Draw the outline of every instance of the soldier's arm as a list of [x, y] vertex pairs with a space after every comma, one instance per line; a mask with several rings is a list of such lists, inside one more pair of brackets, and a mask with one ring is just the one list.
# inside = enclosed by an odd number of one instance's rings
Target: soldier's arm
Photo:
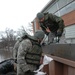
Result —
[[49, 14], [49, 17], [54, 21], [58, 23], [59, 27], [58, 31], [59, 30], [63, 32], [64, 26], [64, 22], [62, 18], [52, 14]]
[[43, 30], [46, 35], [48, 35], [50, 33], [46, 31], [47, 28], [41, 23], [40, 22], [40, 26], [42, 30]]
[[31, 40], [23, 40], [20, 45], [18, 51], [17, 62], [22, 70], [24, 71], [22, 72], [25, 72], [29, 70], [29, 66], [27, 64], [25, 58], [26, 53], [28, 49], [31, 49], [32, 45], [30, 41]]
[[19, 41], [17, 41], [14, 46], [13, 51], [13, 56], [14, 60], [17, 60], [17, 54], [19, 45]]

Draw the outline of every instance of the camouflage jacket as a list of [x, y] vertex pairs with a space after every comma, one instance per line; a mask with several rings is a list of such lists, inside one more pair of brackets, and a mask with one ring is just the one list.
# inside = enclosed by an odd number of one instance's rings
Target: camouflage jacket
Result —
[[20, 44], [19, 48], [18, 49], [17, 62], [18, 65], [23, 72], [25, 72], [29, 70], [33, 71], [37, 69], [37, 66], [32, 64], [28, 64], [25, 58], [25, 57], [27, 53], [27, 51], [32, 49], [32, 44], [30, 40], [28, 39], [24, 39]]
[[59, 17], [50, 13], [45, 13], [44, 16], [44, 20], [45, 18], [44, 22], [40, 22], [40, 25], [43, 31], [47, 34], [49, 33], [47, 32], [46, 31], [47, 26], [49, 28], [51, 32], [56, 33], [58, 29], [59, 30], [62, 32], [63, 32], [64, 26], [64, 22], [61, 17]]
[[42, 53], [42, 49], [41, 45], [37, 42], [35, 42], [31, 40], [32, 44], [32, 49], [27, 50], [27, 52], [25, 58], [28, 64], [31, 64], [39, 66], [40, 64], [40, 60]]

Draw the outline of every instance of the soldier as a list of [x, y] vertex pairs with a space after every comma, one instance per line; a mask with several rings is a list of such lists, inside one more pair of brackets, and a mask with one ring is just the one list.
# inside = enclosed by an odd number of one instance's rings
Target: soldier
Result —
[[40, 30], [39, 30], [35, 32], [34, 35], [35, 36], [31, 36], [27, 35], [29, 36], [23, 40], [20, 44], [18, 51], [17, 60], [17, 75], [34, 75], [34, 72], [32, 71], [36, 70], [37, 70], [37, 69], [40, 64], [40, 62], [42, 51], [40, 44], [42, 40], [44, 37], [44, 32]]
[[28, 34], [25, 32], [22, 37], [18, 37], [18, 39], [14, 46], [13, 51], [13, 57], [15, 61], [16, 64], [17, 62], [17, 55], [18, 49], [20, 44], [25, 37], [26, 39]]
[[63, 32], [64, 26], [64, 22], [62, 18], [52, 14], [53, 13], [47, 13], [49, 12], [45, 13], [41, 13], [41, 12], [37, 14], [37, 17], [39, 21], [40, 25], [40, 26], [45, 33], [45, 34], [50, 36], [50, 41], [52, 42], [54, 37], [61, 37]]

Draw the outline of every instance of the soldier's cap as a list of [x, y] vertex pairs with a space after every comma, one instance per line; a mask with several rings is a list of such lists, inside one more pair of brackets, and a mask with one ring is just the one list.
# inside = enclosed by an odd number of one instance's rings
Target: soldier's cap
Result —
[[37, 17], [40, 21], [44, 16], [44, 14], [40, 12], [38, 14], [37, 12]]
[[44, 33], [42, 30], [37, 30], [34, 34], [34, 38], [37, 39], [43, 39], [45, 34]]
[[39, 39], [43, 39], [45, 34], [44, 33], [42, 30], [37, 30], [34, 34], [34, 36], [29, 35], [28, 33], [24, 34], [22, 38], [25, 37], [25, 34], [29, 39], [37, 41]]

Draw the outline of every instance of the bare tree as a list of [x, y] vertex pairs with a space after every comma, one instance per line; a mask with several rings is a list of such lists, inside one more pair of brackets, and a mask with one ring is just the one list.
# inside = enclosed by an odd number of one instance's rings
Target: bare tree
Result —
[[30, 34], [31, 36], [33, 33], [33, 29], [31, 24], [29, 23], [27, 28], [23, 26], [21, 26], [17, 32], [17, 36], [21, 36], [20, 37], [24, 35], [26, 33]]
[[6, 46], [9, 50], [9, 47], [13, 47], [16, 41], [16, 35], [15, 37], [13, 29], [8, 29], [7, 27], [5, 31], [2, 35], [1, 33], [1, 43], [0, 43], [3, 48], [6, 48]]
[[23, 36], [24, 33], [27, 33], [25, 28], [23, 27], [25, 26], [21, 26], [18, 30], [17, 33], [17, 37], [19, 37]]
[[28, 23], [28, 28], [27, 26], [26, 32], [27, 30], [29, 34], [32, 35], [33, 35], [33, 30], [32, 23]]

